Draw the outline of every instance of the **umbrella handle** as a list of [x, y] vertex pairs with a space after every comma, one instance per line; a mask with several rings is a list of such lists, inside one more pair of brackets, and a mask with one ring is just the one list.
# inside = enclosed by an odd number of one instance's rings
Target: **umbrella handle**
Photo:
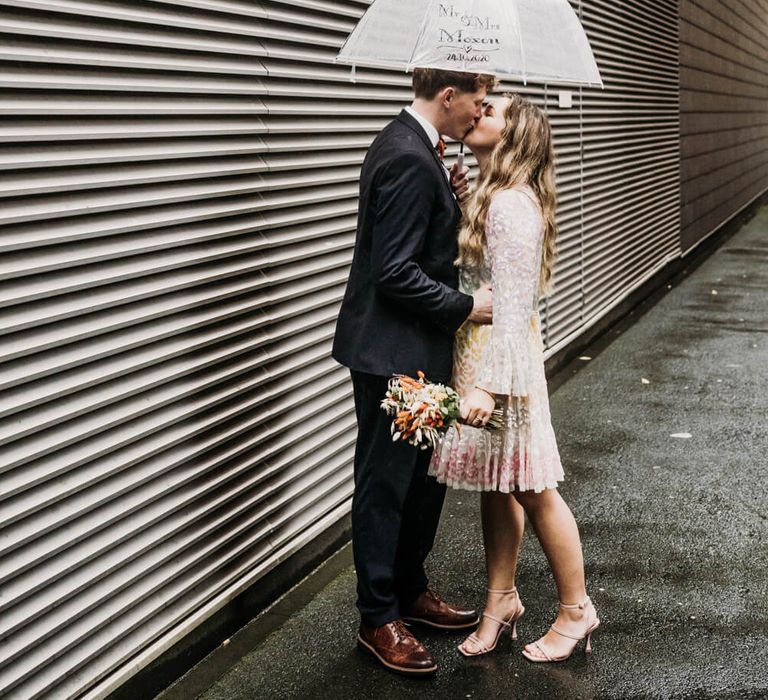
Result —
[[458, 155], [457, 164], [459, 173], [463, 170], [464, 166], [464, 145], [462, 142], [460, 151]]

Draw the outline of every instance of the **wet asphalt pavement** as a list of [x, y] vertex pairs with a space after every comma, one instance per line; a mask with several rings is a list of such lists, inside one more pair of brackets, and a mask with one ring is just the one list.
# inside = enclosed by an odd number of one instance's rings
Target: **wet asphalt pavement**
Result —
[[[611, 331], [591, 354], [554, 393], [550, 403], [567, 479], [560, 490], [573, 510], [582, 534], [589, 590], [602, 620], [590, 658], [579, 653], [563, 664], [533, 666], [519, 654], [523, 644], [540, 636], [555, 617], [557, 597], [549, 569], [532, 531], [527, 530], [517, 580], [527, 611], [519, 626], [520, 642], [504, 637], [493, 655], [468, 661], [455, 650], [461, 637], [431, 633], [420, 634], [441, 665], [434, 679], [411, 680], [388, 673], [355, 649], [354, 571], [348, 565], [315, 595], [305, 595], [299, 609], [266, 614], [285, 623], [255, 646], [239, 641], [241, 652], [215, 652], [197, 668], [194, 684], [183, 679], [167, 697], [200, 697], [206, 700], [317, 698], [518, 698], [589, 699], [648, 698], [768, 698], [768, 207], [761, 208], [755, 217], [689, 276], [682, 278], [640, 319]], [[434, 585], [448, 599], [482, 606], [485, 586], [477, 494], [449, 490], [437, 545], [428, 563]], [[336, 560], [350, 561], [348, 547]]]

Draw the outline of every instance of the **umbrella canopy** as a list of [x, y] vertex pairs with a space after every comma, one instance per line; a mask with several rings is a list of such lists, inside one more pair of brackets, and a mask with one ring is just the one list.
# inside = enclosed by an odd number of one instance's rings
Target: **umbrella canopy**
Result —
[[524, 81], [559, 82], [603, 86], [597, 65], [583, 27], [568, 0], [456, 0], [452, 1], [420, 0], [375, 0], [343, 46], [336, 61], [356, 66], [411, 70], [416, 67], [433, 68], [519, 78]]

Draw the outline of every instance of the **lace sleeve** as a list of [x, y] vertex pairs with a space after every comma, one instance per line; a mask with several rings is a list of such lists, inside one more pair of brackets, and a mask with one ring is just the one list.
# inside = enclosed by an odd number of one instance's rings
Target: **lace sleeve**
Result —
[[497, 193], [490, 207], [486, 224], [488, 256], [492, 274], [493, 306], [493, 322], [490, 341], [487, 346], [479, 371], [477, 386], [497, 395], [528, 396], [531, 372], [531, 344], [529, 340], [531, 321], [538, 286], [542, 220], [538, 207], [523, 193], [514, 189]]

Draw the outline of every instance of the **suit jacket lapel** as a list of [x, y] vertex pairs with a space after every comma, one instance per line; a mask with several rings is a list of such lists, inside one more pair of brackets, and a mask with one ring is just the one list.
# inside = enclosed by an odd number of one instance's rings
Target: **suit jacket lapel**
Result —
[[444, 164], [440, 159], [435, 148], [432, 145], [426, 133], [419, 123], [405, 110], [402, 110], [397, 119], [416, 133], [431, 154], [434, 161], [440, 172], [440, 178], [444, 183], [455, 206], [460, 216], [462, 214], [461, 209], [455, 196], [448, 177], [446, 177]]

